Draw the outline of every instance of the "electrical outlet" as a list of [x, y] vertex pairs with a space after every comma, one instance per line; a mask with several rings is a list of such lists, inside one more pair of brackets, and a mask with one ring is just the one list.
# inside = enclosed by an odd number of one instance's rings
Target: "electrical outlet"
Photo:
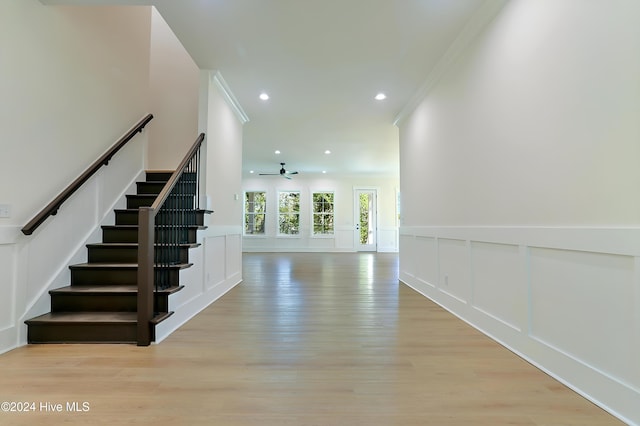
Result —
[[9, 218], [11, 215], [11, 206], [6, 204], [0, 204], [0, 218]]

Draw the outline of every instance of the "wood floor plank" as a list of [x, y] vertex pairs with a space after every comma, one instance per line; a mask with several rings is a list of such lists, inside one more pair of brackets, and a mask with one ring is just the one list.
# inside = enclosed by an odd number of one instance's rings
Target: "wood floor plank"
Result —
[[[0, 425], [70, 424], [239, 425], [525, 425], [613, 425], [621, 422], [399, 282], [397, 254], [285, 254], [244, 254], [243, 282], [158, 345], [142, 348], [131, 345], [31, 345], [0, 355], [0, 401], [36, 402], [36, 412], [0, 412]], [[67, 412], [66, 402], [89, 403], [87, 412]], [[64, 404], [63, 412], [42, 411], [40, 404]]]

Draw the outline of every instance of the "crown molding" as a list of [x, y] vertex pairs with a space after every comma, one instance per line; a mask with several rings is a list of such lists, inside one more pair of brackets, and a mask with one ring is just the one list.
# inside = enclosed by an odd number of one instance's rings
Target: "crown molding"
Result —
[[467, 47], [471, 44], [482, 31], [498, 14], [509, 0], [485, 0], [465, 25], [462, 30], [441, 58], [432, 69], [424, 82], [418, 90], [395, 118], [393, 124], [398, 127], [401, 122], [409, 116], [449, 70], [453, 64]]
[[249, 122], [249, 118], [245, 112], [237, 99], [233, 94], [230, 88], [227, 84], [218, 70], [211, 71], [211, 78], [214, 83], [222, 93], [225, 100], [234, 112], [240, 121], [243, 125]]

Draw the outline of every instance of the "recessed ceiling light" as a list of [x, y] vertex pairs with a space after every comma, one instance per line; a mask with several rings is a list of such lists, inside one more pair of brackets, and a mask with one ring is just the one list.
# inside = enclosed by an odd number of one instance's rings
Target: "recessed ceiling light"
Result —
[[282, 153], [278, 150], [275, 150], [274, 152], [275, 154], [279, 154]]
[[325, 174], [327, 173], [326, 170], [323, 170], [322, 173]]
[[323, 153], [327, 154], [331, 154], [331, 151], [329, 150], [325, 150], [325, 152]]
[[387, 96], [383, 93], [378, 93], [375, 97], [376, 100], [382, 100], [386, 99]]
[[260, 99], [265, 101], [269, 99], [269, 95], [268, 94], [263, 92], [259, 96]]
[[249, 173], [252, 174], [254, 173], [254, 170], [250, 170]]

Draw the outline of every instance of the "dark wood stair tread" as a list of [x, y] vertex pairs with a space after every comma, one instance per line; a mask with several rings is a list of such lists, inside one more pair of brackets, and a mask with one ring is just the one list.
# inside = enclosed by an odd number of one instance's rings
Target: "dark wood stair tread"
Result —
[[[138, 263], [82, 263], [80, 264], [76, 264], [69, 267], [71, 269], [138, 269]], [[181, 263], [168, 266], [168, 268], [173, 269], [185, 269], [194, 265], [191, 263]]]
[[[86, 311], [82, 312], [58, 312], [48, 313], [24, 322], [28, 325], [28, 334], [27, 339], [29, 343], [136, 343], [138, 333], [138, 323], [137, 312], [101, 312]], [[148, 324], [153, 327], [171, 316], [174, 312], [160, 312]], [[152, 340], [155, 340], [155, 335], [152, 330]]]
[[28, 325], [48, 323], [67, 324], [89, 324], [93, 325], [102, 324], [127, 323], [137, 323], [137, 312], [50, 312], [26, 321]]
[[[121, 225], [102, 225], [101, 228], [104, 229], [125, 229], [129, 230], [138, 229], [140, 225], [134, 224]], [[188, 228], [202, 230], [206, 229], [207, 227], [202, 225], [188, 224], [183, 225], [179, 225], [180, 228]], [[157, 224], [156, 227], [161, 228], [165, 228], [170, 229], [175, 227], [172, 225], [167, 225]]]
[[170, 312], [162, 312], [158, 313], [151, 319], [150, 323], [154, 325], [156, 325], [160, 323], [168, 318], [175, 313], [172, 311]]
[[[103, 242], [101, 243], [90, 243], [85, 246], [91, 248], [93, 247], [102, 248], [137, 248], [139, 243], [115, 242], [107, 243]], [[200, 246], [200, 243], [180, 243], [179, 246], [185, 248], [195, 248]], [[158, 247], [163, 247], [163, 245], [156, 243], [155, 246]]]
[[[213, 210], [203, 209], [167, 209], [163, 211], [173, 211], [178, 210], [183, 211], [187, 211], [199, 213], [210, 214], [214, 213], [214, 211]], [[127, 208], [123, 209], [115, 209], [114, 212], [121, 212], [125, 213], [126, 212], [130, 213], [137, 212], [140, 210], [138, 209]]]
[[176, 170], [145, 170], [146, 177], [146, 181], [151, 182], [163, 181], [167, 181]]
[[[137, 312], [50, 312], [28, 320], [24, 322], [29, 325], [46, 324], [64, 324], [87, 325], [93, 325], [130, 324], [137, 324]], [[156, 314], [152, 321], [154, 324], [158, 324], [173, 314], [173, 312], [161, 312]]]
[[[111, 284], [109, 285], [82, 285], [68, 286], [55, 289], [49, 291], [50, 294], [106, 294], [136, 294], [139, 288], [135, 285], [125, 285], [127, 284], [117, 285]], [[165, 289], [157, 290], [157, 293], [170, 294], [176, 293], [184, 288], [183, 284], [178, 286], [172, 286]]]
[[[138, 295], [137, 276], [138, 222], [139, 206], [145, 206], [154, 201], [174, 170], [147, 170], [146, 181], [136, 183], [137, 194], [126, 194], [126, 209], [115, 209], [115, 225], [103, 225], [102, 242], [86, 244], [88, 253], [87, 262], [69, 266], [71, 273], [70, 285], [48, 291], [51, 298], [51, 312], [25, 321], [28, 326], [27, 339], [29, 343], [135, 343], [138, 339], [137, 299]], [[155, 326], [174, 314], [169, 309], [169, 296], [183, 289], [184, 285], [179, 284], [179, 271], [193, 266], [189, 261], [189, 249], [201, 246], [197, 241], [196, 231], [206, 229], [204, 215], [214, 213], [210, 210], [196, 208], [190, 201], [197, 191], [197, 179], [195, 174], [188, 172], [180, 178], [184, 194], [171, 194], [176, 202], [172, 209], [162, 209], [156, 217], [156, 228], [160, 243], [155, 244], [155, 252], [178, 263], [167, 266], [155, 265], [154, 278], [166, 288], [154, 290], [153, 296], [156, 313], [149, 323], [151, 330], [151, 341], [155, 340]], [[180, 242], [177, 251], [169, 247], [167, 238], [174, 235], [172, 228], [177, 229]], [[187, 223], [176, 227], [173, 216]]]

